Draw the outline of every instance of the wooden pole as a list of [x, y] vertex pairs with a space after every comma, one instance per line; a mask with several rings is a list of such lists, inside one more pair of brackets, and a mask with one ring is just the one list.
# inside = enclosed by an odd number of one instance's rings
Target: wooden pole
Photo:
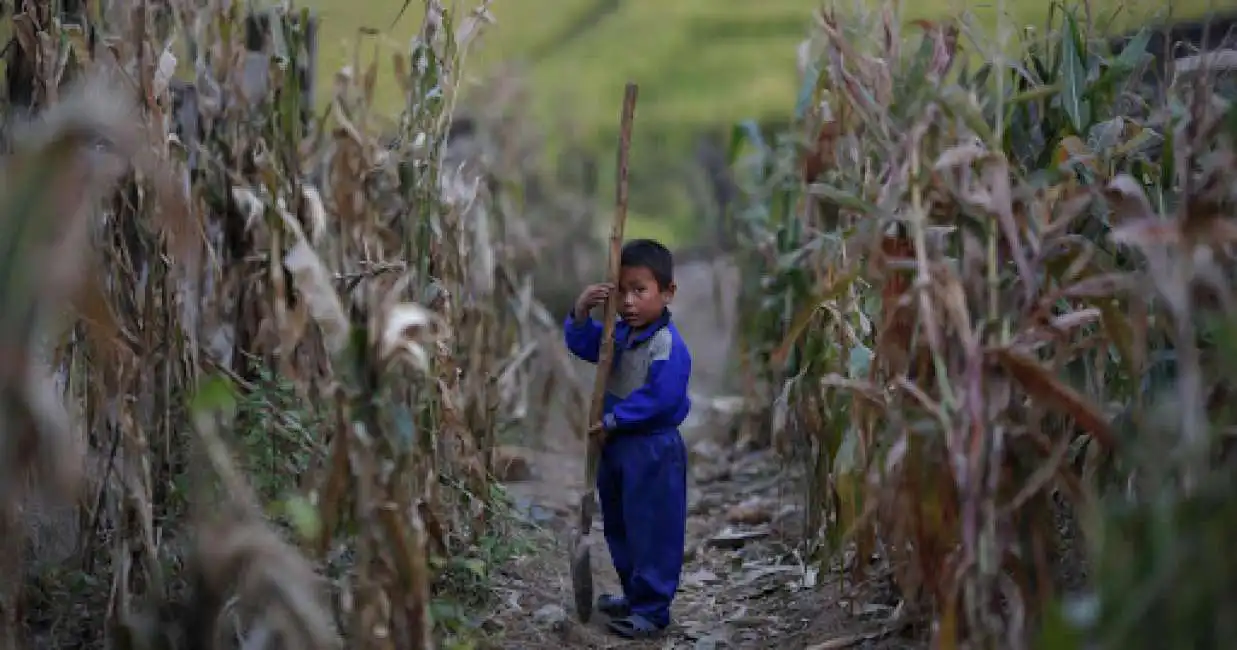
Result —
[[[605, 306], [603, 320], [603, 333], [597, 366], [587, 427], [599, 422], [603, 416], [604, 398], [614, 355], [614, 332], [620, 297], [618, 289], [621, 251], [627, 214], [629, 154], [638, 90], [638, 85], [629, 82], [626, 86], [622, 111], [617, 164], [616, 198], [609, 243], [608, 277], [615, 287]], [[586, 535], [591, 526], [595, 497], [597, 471], [601, 446], [604, 440], [604, 436], [589, 436], [587, 441], [586, 492], [581, 504], [581, 529]]]
[[[616, 205], [611, 228], [608, 271], [615, 288], [611, 293], [604, 309], [603, 330], [588, 420], [585, 425], [588, 431], [602, 419], [605, 393], [614, 355], [614, 330], [620, 296], [617, 288], [621, 264], [621, 250], [627, 210], [629, 152], [638, 86], [629, 82], [626, 86], [622, 112], [617, 168]], [[601, 448], [604, 442], [604, 434], [586, 435], [586, 466], [585, 489], [579, 504], [580, 527], [573, 539], [570, 570], [577, 612], [580, 619], [587, 623], [593, 611], [593, 585], [589, 539], [596, 507], [596, 481]]]

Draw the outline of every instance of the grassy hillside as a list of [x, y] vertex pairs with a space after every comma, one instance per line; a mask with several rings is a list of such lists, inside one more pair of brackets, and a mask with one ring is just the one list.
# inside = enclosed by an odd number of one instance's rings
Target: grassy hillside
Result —
[[[538, 112], [548, 120], [568, 118], [589, 133], [599, 135], [614, 129], [624, 81], [632, 78], [642, 83], [641, 124], [654, 132], [671, 132], [704, 124], [727, 124], [746, 117], [775, 119], [786, 114], [795, 92], [795, 48], [808, 29], [812, 12], [821, 4], [815, 0], [496, 0], [491, 8], [499, 24], [483, 41], [473, 70], [504, 62], [524, 62], [530, 70]], [[389, 28], [404, 0], [304, 0], [324, 17], [322, 74], [329, 75], [346, 61], [348, 49], [360, 27]], [[998, 2], [966, 3], [949, 0], [926, 0], [914, 4], [909, 14], [928, 17], [955, 14], [965, 7], [986, 22], [996, 19]], [[1171, 4], [1179, 14], [1196, 13], [1208, 7], [1208, 0], [1181, 0], [1171, 3], [1146, 1], [1121, 3], [1123, 14], [1138, 15], [1165, 13]], [[1048, 9], [1049, 0], [1009, 0], [1004, 10], [1017, 23], [1039, 23]], [[384, 58], [405, 47], [417, 12], [412, 12], [391, 30]], [[394, 107], [398, 99], [391, 86], [379, 90], [382, 100]], [[1114, 2], [1096, 2], [1095, 7], [1114, 6]]]
[[[471, 64], [475, 72], [500, 63], [522, 63], [530, 76], [535, 111], [544, 125], [570, 131], [600, 149], [613, 146], [623, 83], [630, 78], [642, 85], [634, 156], [638, 168], [660, 183], [675, 173], [662, 165], [689, 157], [694, 138], [703, 131], [725, 129], [739, 119], [780, 120], [787, 118], [796, 94], [796, 47], [806, 34], [820, 0], [495, 0], [491, 11], [499, 22], [483, 40]], [[320, 69], [326, 80], [346, 61], [359, 27], [389, 29], [404, 0], [304, 0], [324, 16]], [[1002, 10], [1014, 23], [1042, 23], [1051, 1], [1045, 0], [969, 3], [952, 0], [923, 0], [911, 5], [910, 15], [927, 17], [952, 15], [966, 9], [990, 25]], [[1211, 6], [1233, 6], [1236, 0], [1137, 0], [1119, 4], [1123, 23], [1167, 14], [1169, 5], [1177, 15], [1199, 14]], [[389, 76], [391, 55], [405, 50], [418, 12], [411, 12], [384, 38], [382, 63]], [[677, 189], [679, 198], [666, 198], [666, 191], [654, 191], [659, 210], [682, 211], [683, 190]], [[393, 83], [378, 88], [379, 101], [396, 109], [399, 99]], [[1119, 3], [1098, 0], [1092, 6], [1111, 9]], [[673, 239], [674, 234], [662, 226], [656, 234]]]

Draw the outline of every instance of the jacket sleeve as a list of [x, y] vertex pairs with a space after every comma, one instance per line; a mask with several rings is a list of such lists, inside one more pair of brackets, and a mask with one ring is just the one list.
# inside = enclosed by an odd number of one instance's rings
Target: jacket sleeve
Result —
[[688, 396], [688, 387], [691, 371], [691, 360], [686, 350], [671, 343], [666, 352], [654, 356], [648, 371], [648, 378], [644, 385], [614, 405], [613, 409], [603, 417], [603, 427], [608, 431], [619, 429], [639, 429], [645, 427], [650, 421], [678, 408]]
[[566, 346], [574, 355], [583, 360], [594, 364], [598, 362], [603, 329], [602, 324], [589, 317], [583, 320], [577, 321], [572, 314], [568, 314], [564, 325]]

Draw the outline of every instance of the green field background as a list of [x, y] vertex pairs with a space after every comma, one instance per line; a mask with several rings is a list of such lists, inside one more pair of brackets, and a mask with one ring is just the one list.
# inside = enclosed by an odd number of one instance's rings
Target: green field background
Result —
[[[796, 93], [796, 48], [808, 32], [820, 0], [495, 0], [490, 9], [497, 21], [483, 39], [468, 65], [476, 79], [500, 66], [513, 66], [527, 76], [532, 111], [552, 150], [569, 136], [597, 152], [607, 164], [611, 162], [623, 85], [628, 79], [640, 83], [640, 99], [633, 153], [633, 232], [678, 241], [692, 233], [683, 189], [665, 186], [690, 159], [695, 141], [702, 133], [720, 133], [742, 118], [775, 123], [789, 119]], [[405, 49], [420, 20], [419, 0], [415, 0], [403, 19], [391, 26], [405, 0], [306, 0], [323, 17], [319, 68], [325, 90], [334, 72], [351, 61], [358, 30], [373, 27], [381, 31], [381, 79], [392, 79], [391, 55]], [[1013, 24], [1043, 24], [1051, 2], [1044, 0], [966, 3], [943, 0], [906, 3], [905, 17], [946, 17], [968, 10], [984, 25], [996, 25], [1001, 15]], [[1122, 27], [1174, 17], [1201, 16], [1209, 10], [1236, 7], [1235, 1], [1182, 0], [1091, 3], [1095, 13], [1115, 12]], [[379, 83], [377, 101], [385, 110], [398, 111], [398, 92], [394, 83]], [[370, 39], [364, 54], [371, 59], [375, 40]]]

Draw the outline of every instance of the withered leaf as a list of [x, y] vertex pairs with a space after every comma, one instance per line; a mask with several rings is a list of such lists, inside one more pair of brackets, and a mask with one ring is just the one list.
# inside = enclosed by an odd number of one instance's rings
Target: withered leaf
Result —
[[1130, 174], [1119, 174], [1111, 180], [1104, 190], [1104, 194], [1112, 207], [1113, 213], [1113, 225], [1155, 217], [1155, 213], [1140, 184]]
[[333, 284], [331, 275], [315, 251], [298, 229], [298, 238], [284, 258], [284, 265], [293, 278], [294, 285], [305, 302], [310, 314], [321, 329], [328, 351], [333, 354], [341, 353], [347, 346], [350, 324]]
[[428, 369], [429, 357], [423, 346], [424, 343], [437, 338], [442, 323], [440, 317], [434, 312], [416, 303], [402, 303], [393, 306], [389, 309], [382, 325], [378, 351], [380, 359], [387, 362], [398, 354], [407, 356], [414, 366], [423, 371]]
[[989, 351], [1000, 363], [1021, 385], [1032, 398], [1062, 411], [1073, 418], [1079, 425], [1108, 448], [1115, 448], [1116, 442], [1109, 422], [1100, 409], [1084, 396], [1052, 375], [1049, 370], [1030, 357], [1009, 348], [1002, 347]]

